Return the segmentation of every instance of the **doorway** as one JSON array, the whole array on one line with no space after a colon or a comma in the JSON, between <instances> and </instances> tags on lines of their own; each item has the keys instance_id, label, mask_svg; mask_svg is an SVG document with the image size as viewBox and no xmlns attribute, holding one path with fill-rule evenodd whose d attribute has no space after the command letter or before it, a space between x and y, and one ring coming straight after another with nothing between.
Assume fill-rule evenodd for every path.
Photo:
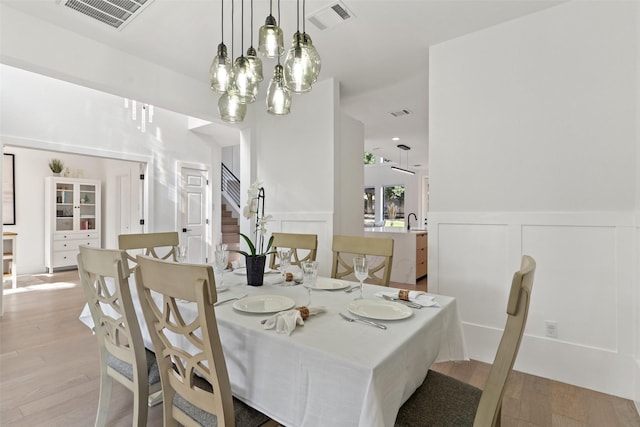
<instances>
[{"instance_id":1,"label":"doorway","mask_svg":"<svg viewBox=\"0 0 640 427\"><path fill-rule=\"evenodd\" d=\"M180 244L186 247L186 261L190 263L208 263L208 257L207 249L209 240L207 235L209 219L208 210L208 200L209 170L203 166L180 164L180 171L179 200L177 216L179 220L178 228L180 232Z\"/></svg>"}]
</instances>

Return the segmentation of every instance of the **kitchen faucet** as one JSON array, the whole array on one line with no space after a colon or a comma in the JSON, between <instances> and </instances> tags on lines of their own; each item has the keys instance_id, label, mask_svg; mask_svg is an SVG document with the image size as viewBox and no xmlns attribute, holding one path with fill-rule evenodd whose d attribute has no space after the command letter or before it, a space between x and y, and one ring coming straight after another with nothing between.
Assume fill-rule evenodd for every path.
<instances>
[{"instance_id":1,"label":"kitchen faucet","mask_svg":"<svg viewBox=\"0 0 640 427\"><path fill-rule=\"evenodd\" d=\"M407 229L409 232L410 228L410 218L413 214L413 216L417 222L417 217L415 213L410 213L407 217Z\"/></svg>"}]
</instances>

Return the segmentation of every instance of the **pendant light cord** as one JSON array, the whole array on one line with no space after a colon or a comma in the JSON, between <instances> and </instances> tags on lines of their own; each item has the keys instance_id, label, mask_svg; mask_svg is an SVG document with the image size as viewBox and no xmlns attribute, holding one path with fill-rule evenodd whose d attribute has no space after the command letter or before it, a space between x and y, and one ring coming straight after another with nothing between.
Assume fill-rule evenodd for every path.
<instances>
[{"instance_id":1,"label":"pendant light cord","mask_svg":"<svg viewBox=\"0 0 640 427\"><path fill-rule=\"evenodd\" d=\"M303 28L303 34L306 33L305 23L306 7L306 0L303 0L303 14L302 18Z\"/></svg>"},{"instance_id":2,"label":"pendant light cord","mask_svg":"<svg viewBox=\"0 0 640 427\"><path fill-rule=\"evenodd\" d=\"M221 3L221 43L224 44L224 0L222 0Z\"/></svg>"},{"instance_id":3,"label":"pendant light cord","mask_svg":"<svg viewBox=\"0 0 640 427\"><path fill-rule=\"evenodd\" d=\"M234 55L234 0L231 0L231 27L232 33L231 40L232 38L231 45L231 61L233 61Z\"/></svg>"},{"instance_id":4,"label":"pendant light cord","mask_svg":"<svg viewBox=\"0 0 640 427\"><path fill-rule=\"evenodd\" d=\"M244 0L241 0L241 55L239 56L243 56L244 52Z\"/></svg>"},{"instance_id":5,"label":"pendant light cord","mask_svg":"<svg viewBox=\"0 0 640 427\"><path fill-rule=\"evenodd\" d=\"M277 9L278 7L278 20L277 22L281 24L280 18L281 20L280 11L280 0L278 0ZM277 65L280 65L280 54L277 54Z\"/></svg>"},{"instance_id":6,"label":"pendant light cord","mask_svg":"<svg viewBox=\"0 0 640 427\"><path fill-rule=\"evenodd\" d=\"M251 0L250 7L250 33L251 39L250 44L252 47L253 39L253 0Z\"/></svg>"}]
</instances>

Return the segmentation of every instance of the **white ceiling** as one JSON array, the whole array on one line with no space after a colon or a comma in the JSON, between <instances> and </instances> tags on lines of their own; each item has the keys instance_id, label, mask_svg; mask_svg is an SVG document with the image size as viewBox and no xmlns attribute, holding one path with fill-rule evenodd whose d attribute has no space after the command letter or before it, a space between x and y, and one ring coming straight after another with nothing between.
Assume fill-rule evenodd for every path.
<instances>
[{"instance_id":1,"label":"white ceiling","mask_svg":"<svg viewBox=\"0 0 640 427\"><path fill-rule=\"evenodd\" d=\"M306 29L322 58L322 69L319 79L333 77L340 82L342 109L365 124L365 148L415 169L425 169L428 162L428 48L435 44L556 5L563 1L491 0L343 0L355 18L323 31L306 21ZM155 0L119 31L63 6L57 0L1 0L3 6L7 5L35 17L128 53L200 80L207 81L209 67L221 37L220 18L220 0ZM296 20L296 1L282 0L280 24L284 29L286 47L290 46ZM258 39L257 30L268 14L269 2L265 0L254 0L254 40ZM237 138L237 130L216 123L200 131L219 136ZM230 0L225 0L225 43L231 51ZM307 0L306 17L334 2L323 0ZM241 0L235 0L236 18L235 57L239 54L240 36L239 21ZM264 93L275 64L274 60L265 60L265 80L259 92ZM249 14L250 0L244 0L246 22L244 48L245 52L249 43ZM411 110L411 115L395 118L388 113L403 109ZM399 142L412 148L408 155L400 153L396 146ZM264 108L263 100L259 100L249 108ZM400 137L400 142L391 141L391 137Z\"/></svg>"}]
</instances>

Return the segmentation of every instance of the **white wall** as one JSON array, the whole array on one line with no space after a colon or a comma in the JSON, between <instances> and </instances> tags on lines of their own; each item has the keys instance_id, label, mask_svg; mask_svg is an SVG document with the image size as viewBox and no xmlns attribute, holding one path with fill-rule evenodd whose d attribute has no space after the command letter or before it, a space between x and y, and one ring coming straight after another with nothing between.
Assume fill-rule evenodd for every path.
<instances>
[{"instance_id":1,"label":"white wall","mask_svg":"<svg viewBox=\"0 0 640 427\"><path fill-rule=\"evenodd\" d=\"M150 204L146 209L146 231L159 231L174 230L176 226L176 190L178 162L211 166L216 158L219 163L219 148L210 138L187 130L187 116L155 107L154 123L147 125L147 133L141 133L130 117L130 111L125 110L122 98L3 65L0 69L2 86L0 101L0 137L3 145L89 155L148 163L149 197ZM88 166L85 170L85 177L94 173ZM211 235L217 235L215 229Z\"/></svg>"},{"instance_id":2,"label":"white wall","mask_svg":"<svg viewBox=\"0 0 640 427\"><path fill-rule=\"evenodd\" d=\"M341 115L338 107L339 95L339 84L331 78L315 84L312 91L303 95L294 95L291 113L285 116L273 116L258 108L251 108L247 118L249 126L242 131L240 147L241 166L241 205L246 205L246 187L257 179L261 180L266 194L265 214L274 216L268 227L268 233L279 232L318 234L318 258L321 274L330 275L332 235L336 233L353 234L362 232L361 196L363 179L362 156L364 141L363 125L350 117ZM241 230L247 234L252 230L252 224L242 218Z\"/></svg>"},{"instance_id":3,"label":"white wall","mask_svg":"<svg viewBox=\"0 0 640 427\"><path fill-rule=\"evenodd\" d=\"M639 5L633 2L571 2L435 46L430 51L430 151L429 290L457 296L472 359L492 361L504 322L508 285L522 254L532 255L538 263L527 329L515 368L519 370L629 398L635 396L631 371L638 379L638 279L633 280L638 270L638 152L639 82L638 47ZM545 337L545 320L558 321L558 339Z\"/></svg>"}]
</instances>

